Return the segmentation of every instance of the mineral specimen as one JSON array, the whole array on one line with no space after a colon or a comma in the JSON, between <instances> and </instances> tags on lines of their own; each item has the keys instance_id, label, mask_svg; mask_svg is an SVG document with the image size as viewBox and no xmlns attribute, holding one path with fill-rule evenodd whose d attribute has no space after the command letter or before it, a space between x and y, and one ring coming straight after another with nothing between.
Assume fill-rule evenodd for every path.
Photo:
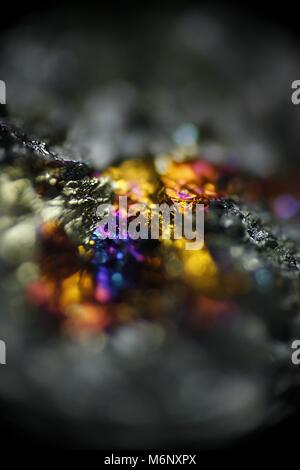
<instances>
[{"instance_id":1,"label":"mineral specimen","mask_svg":"<svg viewBox=\"0 0 300 470\"><path fill-rule=\"evenodd\" d=\"M267 424L298 406L299 374L291 360L293 340L300 336L299 298L300 241L299 232L299 174L295 160L299 146L299 114L287 108L286 83L299 72L296 56L284 47L284 41L257 42L258 34L245 41L210 16L187 14L177 18L174 12L167 20L146 21L133 23L125 42L118 23L111 26L71 21L70 29L40 20L37 27L14 30L1 44L0 57L9 91L8 108L1 108L0 141L0 334L7 344L7 366L1 367L0 400L8 410L21 410L16 420L36 435L67 436L84 447L128 447L195 443L198 447L226 441ZM205 247L196 251L185 250L183 239L134 240L117 238L104 240L99 236L97 206L109 203L116 209L117 197L126 195L131 203L145 203L148 210L153 203L205 205ZM268 76L277 77L270 86ZM273 57L277 59L266 63L265 57Z\"/></svg>"},{"instance_id":2,"label":"mineral specimen","mask_svg":"<svg viewBox=\"0 0 300 470\"><path fill-rule=\"evenodd\" d=\"M295 317L295 308L299 303L299 253L295 242L281 234L276 213L265 209L260 203L261 188L268 185L262 180L256 194L252 189L254 179L225 164L217 165L203 160L199 151L183 150L144 159L129 160L99 172L85 164L63 160L38 141L29 139L9 124L3 122L0 129L3 152L1 166L1 259L10 269L10 278L20 299L40 311L39 323L46 336L49 327L47 318L56 318L54 327L62 346L43 356L43 345L38 349L46 361L49 354L62 355L60 360L68 362L64 349L67 335L80 342L72 353L76 358L83 338L89 348L95 341L102 345L97 353L98 365L111 374L110 362L116 354L123 367L133 368L141 379L165 407L166 421L181 427L185 421L199 425L198 436L209 426L213 437L223 435L216 431L212 410L219 406L218 418L232 435L243 430L233 425L235 417L245 416L248 430L265 419L275 398L277 406L283 393L289 389L293 374L289 366L289 344ZM96 207L101 202L114 202L119 195L126 195L132 202L142 201L150 206L155 201L176 202L183 205L198 201L205 204L205 246L199 251L186 251L182 240L160 240L101 239L97 231ZM135 422L148 423L149 429L158 425L156 414L145 415L146 405L143 400L142 413L132 403L127 411ZM167 400L164 393L167 377L176 384L175 395ZM138 388L134 393L127 378L119 376L112 380L126 380L127 401L139 396ZM154 367L160 379L156 384L147 382L146 376ZM36 372L36 381L48 383L50 376L41 372L41 363ZM277 376L272 395L266 393L273 376ZM106 415L98 406L99 419L103 420ZM108 390L116 390L109 378ZM278 197L273 191L269 204ZM97 373L92 380L100 386ZM124 410L117 408L118 420ZM182 384L178 383L179 370L182 375ZM98 396L105 400L104 388ZM210 411L203 415L203 405ZM81 386L80 377L75 386Z\"/></svg>"}]
</instances>

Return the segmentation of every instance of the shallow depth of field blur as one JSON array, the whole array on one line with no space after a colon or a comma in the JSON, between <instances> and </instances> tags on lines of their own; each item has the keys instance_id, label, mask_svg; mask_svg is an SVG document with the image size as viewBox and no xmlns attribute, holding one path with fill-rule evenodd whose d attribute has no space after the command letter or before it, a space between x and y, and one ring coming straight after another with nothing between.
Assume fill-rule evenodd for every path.
<instances>
[{"instance_id":1,"label":"shallow depth of field blur","mask_svg":"<svg viewBox=\"0 0 300 470\"><path fill-rule=\"evenodd\" d=\"M153 8L134 15L92 15L62 7L25 15L0 33L0 77L7 85L7 107L1 106L0 177L0 340L6 340L8 363L0 369L0 400L2 417L13 429L24 429L32 437L61 446L62 437L73 446L133 448L179 444L202 447L223 445L262 429L267 430L299 407L293 394L299 385L298 371L291 363L291 342L300 332L299 306L300 238L300 195L299 190L300 110L291 103L291 85L299 73L300 60L296 41L279 24L260 20L237 9L169 6L159 11ZM96 186L103 199L126 190L133 197L153 201L160 191L172 200L188 188L190 197L204 197L207 208L207 244L204 252L189 255L168 244L102 247L90 225L72 226L72 218L81 214L70 206L94 195L91 180L106 177L109 187ZM47 169L44 147L34 141L46 142L52 153L63 159L86 163L86 173L73 178L56 167ZM61 189L68 179L75 179L72 203ZM16 127L29 136L30 146L12 132ZM66 220L65 209L68 220L61 233L56 221ZM86 263L88 274L81 275L81 263Z\"/></svg>"}]
</instances>

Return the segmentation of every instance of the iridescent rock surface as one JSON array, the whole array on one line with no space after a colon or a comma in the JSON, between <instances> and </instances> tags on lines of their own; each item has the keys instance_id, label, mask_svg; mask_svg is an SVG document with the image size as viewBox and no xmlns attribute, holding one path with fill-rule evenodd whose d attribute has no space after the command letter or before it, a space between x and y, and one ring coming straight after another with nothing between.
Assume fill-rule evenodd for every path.
<instances>
[{"instance_id":1,"label":"iridescent rock surface","mask_svg":"<svg viewBox=\"0 0 300 470\"><path fill-rule=\"evenodd\" d=\"M235 42L221 21L207 14L188 14L172 19L162 50L145 65L159 77L139 70L134 43L112 40L113 33L77 28L67 37L58 24L56 42L49 44L47 27L15 31L3 51L6 79L14 91L9 118L3 118L0 129L1 161L0 188L1 211L0 216L1 298L0 331L8 345L10 365L4 369L0 387L1 399L20 406L26 423L30 414L32 424L50 420L44 435L53 433L53 422L60 422L65 433L83 446L130 445L166 445L177 441L205 446L223 442L265 425L298 404L289 397L299 384L298 370L291 363L291 342L299 332L299 198L297 170L289 174L297 142L291 128L289 146L276 135L272 126L262 134L254 116L267 121L268 113L283 113L286 108L280 85L299 66L290 54L284 54L268 65L275 70L285 61L286 77L279 76L269 99L260 85L263 75L257 50L256 76L246 85L241 46L228 47ZM122 193L137 201L201 201L206 207L204 250L189 253L178 243L170 241L100 241L97 236L95 210L100 202L109 202ZM45 73L26 72L27 96L21 90L21 78L16 73L27 50L29 64L41 60ZM154 17L152 36L158 42L165 24ZM237 90L228 63L244 82L243 92ZM112 51L127 50L121 67ZM101 66L94 68L94 50L101 52ZM83 73L74 84L74 69ZM97 38L89 55L92 34ZM100 39L106 33L106 49ZM290 157L281 160L282 149ZM179 74L177 62L186 73ZM147 42L142 55L147 58ZM226 91L221 91L226 76Z\"/></svg>"}]
</instances>

